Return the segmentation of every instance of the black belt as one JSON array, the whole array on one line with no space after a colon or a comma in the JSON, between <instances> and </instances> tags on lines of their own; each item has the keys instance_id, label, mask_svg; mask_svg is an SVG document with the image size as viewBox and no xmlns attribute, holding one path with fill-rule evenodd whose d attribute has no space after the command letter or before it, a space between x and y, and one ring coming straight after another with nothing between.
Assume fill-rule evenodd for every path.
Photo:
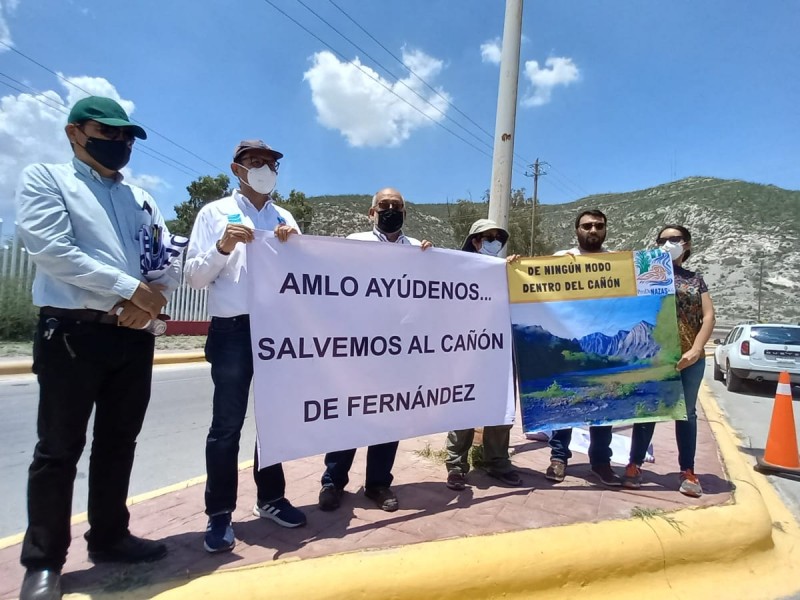
<instances>
[{"instance_id":1,"label":"black belt","mask_svg":"<svg viewBox=\"0 0 800 600\"><path fill-rule=\"evenodd\" d=\"M81 322L106 324L113 325L118 325L118 317L99 310L85 309L66 309L46 306L40 308L40 316L60 318Z\"/></svg>"}]
</instances>

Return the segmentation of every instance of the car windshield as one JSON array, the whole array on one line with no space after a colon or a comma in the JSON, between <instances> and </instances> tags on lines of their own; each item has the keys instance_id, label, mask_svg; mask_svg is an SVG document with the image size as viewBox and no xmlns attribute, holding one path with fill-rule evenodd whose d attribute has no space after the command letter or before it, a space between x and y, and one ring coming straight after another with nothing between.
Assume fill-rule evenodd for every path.
<instances>
[{"instance_id":1,"label":"car windshield","mask_svg":"<svg viewBox=\"0 0 800 600\"><path fill-rule=\"evenodd\" d=\"M800 328L794 327L753 327L750 334L751 338L762 343L773 344L796 345L800 345Z\"/></svg>"}]
</instances>

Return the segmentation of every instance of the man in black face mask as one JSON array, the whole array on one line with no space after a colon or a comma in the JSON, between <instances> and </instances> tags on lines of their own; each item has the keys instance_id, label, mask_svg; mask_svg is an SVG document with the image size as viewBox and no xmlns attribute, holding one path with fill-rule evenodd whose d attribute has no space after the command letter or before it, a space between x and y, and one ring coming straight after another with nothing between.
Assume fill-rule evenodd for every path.
<instances>
[{"instance_id":1,"label":"man in black face mask","mask_svg":"<svg viewBox=\"0 0 800 600\"><path fill-rule=\"evenodd\" d=\"M61 598L60 575L71 539L70 522L76 465L83 451L90 414L95 414L88 483L88 552L92 562L141 562L157 560L167 553L165 544L131 536L126 501L136 442L149 401L155 337L144 329L167 303L165 295L180 283L181 261L151 258L154 241L169 239L164 220L150 194L124 182L119 170L127 164L135 138L146 139L144 129L131 123L122 107L110 98L90 97L78 101L71 110L65 130L75 157L67 164L32 164L22 171L16 196L18 231L37 268L33 288L33 301L40 309L33 350L33 368L39 382L38 439L28 477L28 526L22 547L21 562L27 571L19 594L22 600Z\"/></svg>"},{"instance_id":2,"label":"man in black face mask","mask_svg":"<svg viewBox=\"0 0 800 600\"><path fill-rule=\"evenodd\" d=\"M417 246L424 250L432 247L432 243L426 240L422 241L406 236L402 232L406 212L404 198L397 189L384 187L373 196L368 215L374 226L373 230L349 235L347 239L355 240L387 242L396 244ZM399 507L397 498L390 487L393 477L391 473L399 442L395 441L368 447L366 468L365 495L376 503L379 508L388 512L396 511ZM324 511L332 511L339 508L344 489L349 481L348 474L356 453L356 448L327 453L325 457L326 469L321 479L322 486L319 496L319 508Z\"/></svg>"}]
</instances>

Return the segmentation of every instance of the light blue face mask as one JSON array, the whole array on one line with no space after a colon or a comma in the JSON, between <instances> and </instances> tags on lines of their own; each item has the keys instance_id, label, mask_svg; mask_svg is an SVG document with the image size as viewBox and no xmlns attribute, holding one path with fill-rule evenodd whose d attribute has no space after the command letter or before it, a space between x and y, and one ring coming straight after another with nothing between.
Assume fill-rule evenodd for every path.
<instances>
[{"instance_id":1,"label":"light blue face mask","mask_svg":"<svg viewBox=\"0 0 800 600\"><path fill-rule=\"evenodd\" d=\"M503 245L501 241L497 240L491 241L483 240L479 253L486 255L493 256L497 256L502 249Z\"/></svg>"}]
</instances>

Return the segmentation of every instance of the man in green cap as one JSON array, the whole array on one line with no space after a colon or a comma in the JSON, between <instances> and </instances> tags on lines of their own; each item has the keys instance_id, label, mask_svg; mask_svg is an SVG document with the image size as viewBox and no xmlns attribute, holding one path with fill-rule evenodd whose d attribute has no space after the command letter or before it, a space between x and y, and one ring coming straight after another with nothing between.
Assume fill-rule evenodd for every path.
<instances>
[{"instance_id":1,"label":"man in green cap","mask_svg":"<svg viewBox=\"0 0 800 600\"><path fill-rule=\"evenodd\" d=\"M65 164L32 164L22 171L16 195L18 231L37 268L32 293L40 315L34 339L33 366L40 388L37 428L38 439L28 477L28 524L20 559L26 571L20 593L21 600L61 598L60 575L71 539L70 522L76 466L85 445L88 421L93 410L95 415L88 484L88 550L91 561L140 562L159 559L167 553L165 544L131 536L126 501L136 442L150 397L154 338L146 329L167 302L165 295L179 284L181 262L159 251L168 235L163 218L149 193L125 182L119 171L127 164L136 138L146 139L145 130L131 123L122 107L111 98L87 97L74 104L65 131L74 152L72 161Z\"/></svg>"}]
</instances>

